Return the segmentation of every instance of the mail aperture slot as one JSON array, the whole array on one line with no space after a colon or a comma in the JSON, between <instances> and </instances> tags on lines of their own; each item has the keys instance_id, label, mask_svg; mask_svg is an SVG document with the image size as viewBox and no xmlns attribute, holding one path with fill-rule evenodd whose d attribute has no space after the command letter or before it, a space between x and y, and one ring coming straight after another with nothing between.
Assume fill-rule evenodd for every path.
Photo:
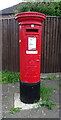
<instances>
[{"instance_id":1,"label":"mail aperture slot","mask_svg":"<svg viewBox=\"0 0 61 120\"><path fill-rule=\"evenodd\" d=\"M26 32L38 33L38 29L26 29Z\"/></svg>"}]
</instances>

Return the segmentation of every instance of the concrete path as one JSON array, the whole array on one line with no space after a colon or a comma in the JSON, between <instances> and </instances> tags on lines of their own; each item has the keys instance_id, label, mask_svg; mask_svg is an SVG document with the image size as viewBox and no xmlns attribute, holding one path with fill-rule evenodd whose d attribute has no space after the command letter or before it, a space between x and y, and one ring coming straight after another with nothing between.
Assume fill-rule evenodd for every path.
<instances>
[{"instance_id":1,"label":"concrete path","mask_svg":"<svg viewBox=\"0 0 61 120\"><path fill-rule=\"evenodd\" d=\"M4 85L3 83L2 88L2 110L3 114L2 112L3 118L59 118L59 80L41 80L41 83L44 83L45 82L47 87L50 87L55 88L55 93L52 99L57 103L57 106L52 109L53 110L49 110L46 108L41 108L43 107L39 108L35 108L26 110L22 110L18 112L15 114L11 114L10 111L11 108L14 107L14 95L15 93L19 93L20 89L20 85L19 82L17 82L14 84L15 83L6 84Z\"/></svg>"}]
</instances>

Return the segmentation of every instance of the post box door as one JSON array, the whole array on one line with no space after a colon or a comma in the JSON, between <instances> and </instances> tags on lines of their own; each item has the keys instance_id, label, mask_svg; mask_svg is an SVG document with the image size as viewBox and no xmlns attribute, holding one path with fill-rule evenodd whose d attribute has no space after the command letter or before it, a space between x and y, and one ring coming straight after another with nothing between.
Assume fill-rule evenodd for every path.
<instances>
[{"instance_id":1,"label":"post box door","mask_svg":"<svg viewBox=\"0 0 61 120\"><path fill-rule=\"evenodd\" d=\"M20 42L21 40L20 45L20 59L21 57L20 62L20 70L21 76L20 74L21 78L21 82L22 81L26 83L35 83L40 81L40 66L41 60L40 62L41 58L41 34L42 30L40 25L40 27L37 32L37 29L33 32L30 31L29 33L29 29L27 32L25 28L24 30L24 27L20 29Z\"/></svg>"}]
</instances>

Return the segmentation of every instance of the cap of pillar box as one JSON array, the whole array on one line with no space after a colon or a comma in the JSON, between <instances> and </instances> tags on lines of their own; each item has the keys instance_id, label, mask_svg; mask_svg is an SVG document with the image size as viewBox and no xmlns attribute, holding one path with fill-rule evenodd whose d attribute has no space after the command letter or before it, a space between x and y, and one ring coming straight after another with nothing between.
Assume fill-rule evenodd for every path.
<instances>
[{"instance_id":1,"label":"cap of pillar box","mask_svg":"<svg viewBox=\"0 0 61 120\"><path fill-rule=\"evenodd\" d=\"M35 12L24 12L16 14L15 19L19 22L23 22L28 21L28 23L31 19L32 21L30 22L35 21L33 22L37 21L42 23L46 18L46 15L41 13Z\"/></svg>"}]
</instances>

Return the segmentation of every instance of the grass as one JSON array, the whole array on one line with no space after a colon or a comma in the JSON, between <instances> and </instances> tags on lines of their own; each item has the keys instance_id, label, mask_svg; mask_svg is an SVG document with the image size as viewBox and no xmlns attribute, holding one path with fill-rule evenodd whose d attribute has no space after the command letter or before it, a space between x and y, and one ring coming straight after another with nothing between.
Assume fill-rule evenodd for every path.
<instances>
[{"instance_id":1,"label":"grass","mask_svg":"<svg viewBox=\"0 0 61 120\"><path fill-rule=\"evenodd\" d=\"M46 107L51 110L55 105L56 107L56 103L55 103L50 99L52 99L52 95L53 95L55 89L51 88L47 88L45 84L42 84L40 90L40 94L42 101L39 101L38 103L38 107Z\"/></svg>"},{"instance_id":2,"label":"grass","mask_svg":"<svg viewBox=\"0 0 61 120\"><path fill-rule=\"evenodd\" d=\"M15 108L13 106L10 110L10 113L13 114L14 114L20 111L22 108L17 108L19 107Z\"/></svg>"},{"instance_id":3,"label":"grass","mask_svg":"<svg viewBox=\"0 0 61 120\"><path fill-rule=\"evenodd\" d=\"M11 72L6 70L1 72L0 73L0 83L6 84L11 83L19 82L20 75L18 71L18 73L14 72Z\"/></svg>"},{"instance_id":4,"label":"grass","mask_svg":"<svg viewBox=\"0 0 61 120\"><path fill-rule=\"evenodd\" d=\"M61 87L61 82L59 82L59 86Z\"/></svg>"}]
</instances>

